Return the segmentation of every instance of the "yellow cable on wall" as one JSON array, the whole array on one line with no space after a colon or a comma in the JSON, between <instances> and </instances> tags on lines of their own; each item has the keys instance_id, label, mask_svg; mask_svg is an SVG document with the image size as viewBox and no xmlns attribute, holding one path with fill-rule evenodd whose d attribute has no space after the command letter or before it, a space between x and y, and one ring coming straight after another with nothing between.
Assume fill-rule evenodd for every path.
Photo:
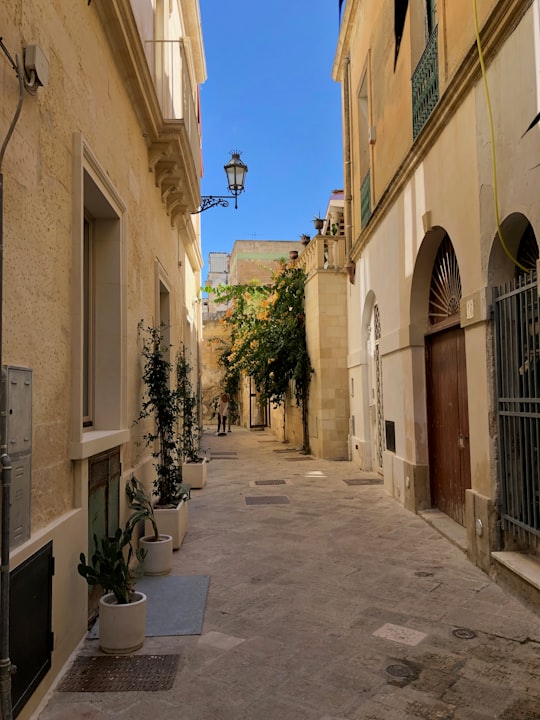
<instances>
[{"instance_id":1,"label":"yellow cable on wall","mask_svg":"<svg viewBox=\"0 0 540 720\"><path fill-rule=\"evenodd\" d=\"M497 228L497 233L501 244L506 254L515 265L525 272L531 271L523 266L515 259L506 246L503 236L500 222L498 194L497 167L495 145L495 135L490 95L481 43L479 26L477 0L473 0L476 40L486 97L489 121L491 140L491 147L493 178L493 189L495 209L495 216Z\"/></svg>"}]
</instances>

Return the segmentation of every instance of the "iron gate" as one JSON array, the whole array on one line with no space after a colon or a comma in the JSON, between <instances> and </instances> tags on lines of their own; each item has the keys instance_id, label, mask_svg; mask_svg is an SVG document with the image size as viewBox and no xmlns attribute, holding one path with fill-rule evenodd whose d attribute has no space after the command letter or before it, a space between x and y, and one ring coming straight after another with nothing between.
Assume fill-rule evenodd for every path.
<instances>
[{"instance_id":1,"label":"iron gate","mask_svg":"<svg viewBox=\"0 0 540 720\"><path fill-rule=\"evenodd\" d=\"M536 271L521 276L495 289L495 347L497 392L500 505L503 527L521 540L535 544L540 534L540 309Z\"/></svg>"}]
</instances>

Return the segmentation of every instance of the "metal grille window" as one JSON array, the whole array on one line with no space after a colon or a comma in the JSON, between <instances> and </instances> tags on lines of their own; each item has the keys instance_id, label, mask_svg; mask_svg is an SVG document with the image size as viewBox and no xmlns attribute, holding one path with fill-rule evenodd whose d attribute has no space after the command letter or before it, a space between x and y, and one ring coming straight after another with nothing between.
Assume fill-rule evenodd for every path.
<instances>
[{"instance_id":1,"label":"metal grille window","mask_svg":"<svg viewBox=\"0 0 540 720\"><path fill-rule=\"evenodd\" d=\"M385 431L384 424L382 374L382 361L380 353L381 327L379 308L376 304L374 308L375 340L375 359L376 381L377 417L377 455L378 465L382 470L383 464L383 456Z\"/></svg>"},{"instance_id":2,"label":"metal grille window","mask_svg":"<svg viewBox=\"0 0 540 720\"><path fill-rule=\"evenodd\" d=\"M460 304L462 292L459 268L455 251L447 234L441 243L434 263L431 282L429 304L429 320L432 325L442 322L458 314L460 309Z\"/></svg>"},{"instance_id":3,"label":"metal grille window","mask_svg":"<svg viewBox=\"0 0 540 720\"><path fill-rule=\"evenodd\" d=\"M540 537L540 479L538 469L540 465L540 304L538 296L536 271L523 275L495 289L495 338L498 402L500 505L503 527L516 537L529 542Z\"/></svg>"},{"instance_id":4,"label":"metal grille window","mask_svg":"<svg viewBox=\"0 0 540 720\"><path fill-rule=\"evenodd\" d=\"M425 49L413 74L412 81L413 132L413 138L416 139L438 102L439 96L438 51L438 27L435 27L428 41Z\"/></svg>"},{"instance_id":5,"label":"metal grille window","mask_svg":"<svg viewBox=\"0 0 540 720\"><path fill-rule=\"evenodd\" d=\"M368 170L361 184L361 223L362 227L366 226L371 215L371 195L370 172Z\"/></svg>"}]
</instances>

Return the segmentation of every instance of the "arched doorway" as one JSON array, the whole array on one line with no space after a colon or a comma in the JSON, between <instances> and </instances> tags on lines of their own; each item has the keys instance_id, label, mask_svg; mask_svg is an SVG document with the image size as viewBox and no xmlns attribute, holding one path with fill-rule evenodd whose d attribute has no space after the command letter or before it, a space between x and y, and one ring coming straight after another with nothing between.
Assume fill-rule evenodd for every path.
<instances>
[{"instance_id":1,"label":"arched doorway","mask_svg":"<svg viewBox=\"0 0 540 720\"><path fill-rule=\"evenodd\" d=\"M465 525L465 495L471 484L465 342L464 332L460 326L461 281L456 254L449 237L446 233L442 240L433 264L431 275L428 318L429 328L426 337L426 384L429 468L431 503L461 525Z\"/></svg>"},{"instance_id":2,"label":"arched doorway","mask_svg":"<svg viewBox=\"0 0 540 720\"><path fill-rule=\"evenodd\" d=\"M540 481L538 471L540 464L540 343L540 305L536 267L539 253L536 237L530 222L522 214L514 213L502 225L503 235L509 249L504 262L500 262L500 248L496 244L491 259L491 276L498 283L494 290L494 339L496 366L496 399L498 430L497 440L499 461L499 503L505 548L516 543L526 549L537 548L540 536Z\"/></svg>"},{"instance_id":3,"label":"arched doorway","mask_svg":"<svg viewBox=\"0 0 540 720\"><path fill-rule=\"evenodd\" d=\"M382 363L380 352L381 330L381 323L378 305L374 304L370 326L370 342L372 349L370 374L371 380L370 406L371 414L371 426L373 470L382 474L383 466L383 454L385 442L384 431L383 390Z\"/></svg>"}]
</instances>

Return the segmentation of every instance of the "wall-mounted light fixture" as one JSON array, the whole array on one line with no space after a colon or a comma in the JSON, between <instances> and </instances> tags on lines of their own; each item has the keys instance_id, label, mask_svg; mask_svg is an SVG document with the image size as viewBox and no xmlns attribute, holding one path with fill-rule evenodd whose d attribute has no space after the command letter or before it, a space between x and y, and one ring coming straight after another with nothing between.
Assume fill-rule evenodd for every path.
<instances>
[{"instance_id":1,"label":"wall-mounted light fixture","mask_svg":"<svg viewBox=\"0 0 540 720\"><path fill-rule=\"evenodd\" d=\"M229 206L229 199L235 199L235 209L237 209L237 201L238 195L244 191L245 177L248 170L247 166L240 158L240 152L232 152L230 161L224 167L227 177L228 189L232 194L228 196L201 196L201 205L194 214L202 212L208 209L219 205L225 207Z\"/></svg>"}]
</instances>

